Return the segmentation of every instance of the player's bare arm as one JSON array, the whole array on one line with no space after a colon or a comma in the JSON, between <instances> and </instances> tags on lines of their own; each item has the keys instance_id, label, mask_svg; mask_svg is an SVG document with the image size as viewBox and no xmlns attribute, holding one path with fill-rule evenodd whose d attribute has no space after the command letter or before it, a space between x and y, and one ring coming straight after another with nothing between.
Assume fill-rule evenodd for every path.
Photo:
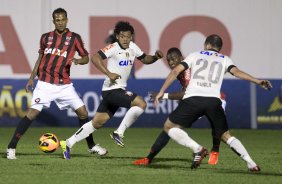
<instances>
[{"instance_id":1,"label":"player's bare arm","mask_svg":"<svg viewBox=\"0 0 282 184\"><path fill-rule=\"evenodd\" d=\"M156 54L152 56L153 55L147 55L140 61L144 64L151 64L155 62L159 59L163 58L163 54L162 51L158 50L154 53Z\"/></svg>"},{"instance_id":2,"label":"player's bare arm","mask_svg":"<svg viewBox=\"0 0 282 184\"><path fill-rule=\"evenodd\" d=\"M34 80L37 75L39 65L41 60L43 56L43 54L39 54L38 57L38 58L36 62L32 72L28 81L25 88L26 90L26 92L31 92L32 89L33 91L34 85Z\"/></svg>"},{"instance_id":3,"label":"player's bare arm","mask_svg":"<svg viewBox=\"0 0 282 184\"><path fill-rule=\"evenodd\" d=\"M169 74L165 82L159 92L154 102L155 106L157 106L159 102L159 101L164 94L164 93L166 90L174 81L181 72L185 70L185 67L182 65L177 65Z\"/></svg>"},{"instance_id":4,"label":"player's bare arm","mask_svg":"<svg viewBox=\"0 0 282 184\"><path fill-rule=\"evenodd\" d=\"M73 57L72 62L76 65L80 64L78 65L84 65L89 63L89 57L88 56L84 56L79 59L75 58L74 59Z\"/></svg>"},{"instance_id":5,"label":"player's bare arm","mask_svg":"<svg viewBox=\"0 0 282 184\"><path fill-rule=\"evenodd\" d=\"M271 85L270 81L266 80L261 80L254 77L249 74L242 71L236 67L233 67L230 71L230 73L234 75L235 77L245 80L247 80L254 83L259 85L263 88L267 90L270 90L272 87L272 83Z\"/></svg>"},{"instance_id":6,"label":"player's bare arm","mask_svg":"<svg viewBox=\"0 0 282 184\"><path fill-rule=\"evenodd\" d=\"M91 59L92 63L94 64L97 69L109 77L111 81L116 81L114 80L118 79L122 77L118 74L110 72L105 66L102 58L98 53L97 53L93 55Z\"/></svg>"}]
</instances>

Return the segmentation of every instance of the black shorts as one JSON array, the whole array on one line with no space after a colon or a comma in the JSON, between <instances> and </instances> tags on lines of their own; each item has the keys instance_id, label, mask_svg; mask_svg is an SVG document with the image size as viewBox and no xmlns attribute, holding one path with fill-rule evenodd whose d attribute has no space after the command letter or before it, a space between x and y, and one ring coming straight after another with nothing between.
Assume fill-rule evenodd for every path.
<instances>
[{"instance_id":1,"label":"black shorts","mask_svg":"<svg viewBox=\"0 0 282 184\"><path fill-rule=\"evenodd\" d=\"M108 113L110 117L112 117L118 109L119 107L123 107L128 108L131 106L131 103L136 97L138 95L132 92L121 89L112 89L114 90L102 91L102 95L103 99L100 104L97 110L97 112L102 112L100 113L106 112Z\"/></svg>"},{"instance_id":2,"label":"black shorts","mask_svg":"<svg viewBox=\"0 0 282 184\"><path fill-rule=\"evenodd\" d=\"M181 100L178 106L169 116L169 120L174 123L182 126L187 128L191 127L193 123L201 117L205 115L208 119L210 123L212 128L215 132L222 133L228 130L228 126L226 118L225 113L221 105L221 103L222 103L220 99L215 97L190 97L183 100Z\"/></svg>"}]
</instances>

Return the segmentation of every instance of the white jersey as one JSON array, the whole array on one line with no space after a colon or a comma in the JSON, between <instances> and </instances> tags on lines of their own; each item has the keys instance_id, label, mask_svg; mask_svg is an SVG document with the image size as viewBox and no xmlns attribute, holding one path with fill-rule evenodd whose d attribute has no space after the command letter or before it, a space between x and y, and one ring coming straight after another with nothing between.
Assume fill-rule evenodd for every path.
<instances>
[{"instance_id":1,"label":"white jersey","mask_svg":"<svg viewBox=\"0 0 282 184\"><path fill-rule=\"evenodd\" d=\"M115 73L121 75L121 79L117 79L115 82L117 83L112 83L108 77L107 76L103 84L102 91L104 91L121 88L125 89L127 85L127 81L129 77L135 58L137 58L143 55L144 53L134 42L130 42L129 47L130 48L125 49L121 48L117 41L114 43L109 45L103 49L100 50L105 54L105 55L107 59L107 68L110 72Z\"/></svg>"},{"instance_id":2,"label":"white jersey","mask_svg":"<svg viewBox=\"0 0 282 184\"><path fill-rule=\"evenodd\" d=\"M192 96L215 97L220 98L220 90L222 83L224 75L227 71L229 66L234 65L231 59L226 56L214 51L206 50L205 51L195 52L186 57L183 62L187 63L191 71L191 78L188 86L186 89L185 94L183 98L187 98Z\"/></svg>"}]
</instances>

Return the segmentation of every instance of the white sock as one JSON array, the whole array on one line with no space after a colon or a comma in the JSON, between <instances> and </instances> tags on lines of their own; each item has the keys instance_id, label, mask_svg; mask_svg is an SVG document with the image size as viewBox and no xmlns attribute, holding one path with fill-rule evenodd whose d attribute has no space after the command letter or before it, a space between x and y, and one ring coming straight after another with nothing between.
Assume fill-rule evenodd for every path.
<instances>
[{"instance_id":1,"label":"white sock","mask_svg":"<svg viewBox=\"0 0 282 184\"><path fill-rule=\"evenodd\" d=\"M68 139L66 141L68 147L72 148L74 144L84 139L89 136L89 134L93 133L96 129L93 127L92 122L93 121L88 121L90 122L85 123L79 130Z\"/></svg>"},{"instance_id":2,"label":"white sock","mask_svg":"<svg viewBox=\"0 0 282 184\"><path fill-rule=\"evenodd\" d=\"M179 144L189 148L193 150L194 153L201 151L202 147L202 146L197 143L192 139L191 139L185 131L179 128L171 128L170 130L169 128L168 134L171 138Z\"/></svg>"},{"instance_id":3,"label":"white sock","mask_svg":"<svg viewBox=\"0 0 282 184\"><path fill-rule=\"evenodd\" d=\"M144 111L143 109L137 106L134 106L130 108L125 115L121 123L118 128L115 132L116 133L120 134L118 135L123 135L126 129L130 127Z\"/></svg>"},{"instance_id":4,"label":"white sock","mask_svg":"<svg viewBox=\"0 0 282 184\"><path fill-rule=\"evenodd\" d=\"M230 137L227 141L227 143L233 151L239 155L245 162L246 160L246 162L248 166L248 168L251 168L256 166L256 164L251 158L247 151L243 145L238 139L234 137Z\"/></svg>"}]
</instances>

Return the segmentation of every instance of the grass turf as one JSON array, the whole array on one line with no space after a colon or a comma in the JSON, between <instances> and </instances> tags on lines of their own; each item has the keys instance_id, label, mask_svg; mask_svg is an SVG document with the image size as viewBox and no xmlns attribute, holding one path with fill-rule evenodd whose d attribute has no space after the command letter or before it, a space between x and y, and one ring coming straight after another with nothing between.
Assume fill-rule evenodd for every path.
<instances>
[{"instance_id":1,"label":"grass turf","mask_svg":"<svg viewBox=\"0 0 282 184\"><path fill-rule=\"evenodd\" d=\"M31 184L36 183L50 183L54 184L69 183L121 183L125 184L152 183L254 183L281 183L282 169L281 165L282 153L282 147L281 142L282 136L282 132L278 130L243 130L235 129L230 132L241 140L254 160L259 164L262 170L261 173L254 174L247 171L246 165L236 154L232 152L228 146L222 143L220 150L219 161L218 165L212 166L207 164L208 158L204 159L200 167L194 171L190 169L192 154L190 150L179 145L172 141L163 149L150 166L145 167L132 165L132 162L137 159L146 156L151 146L162 129L136 128L132 128L127 131L125 135L125 148L121 148L115 144L109 135L114 129L108 128L103 128L94 133L95 142L108 149L109 153L104 157L89 154L87 150L86 142L83 141L75 145L71 154L71 160L67 161L62 158L61 150L59 148L55 153L48 154L41 152L38 148L38 139L44 133L50 132L56 134L59 139L65 139L75 132L78 128L64 128L46 127L44 128L30 128L20 141L17 148L17 160L6 160L5 155L6 147L15 128L0 128L0 150L2 153L0 160L0 183L27 183ZM189 135L201 144L211 149L211 137L209 129L188 129Z\"/></svg>"}]
</instances>

